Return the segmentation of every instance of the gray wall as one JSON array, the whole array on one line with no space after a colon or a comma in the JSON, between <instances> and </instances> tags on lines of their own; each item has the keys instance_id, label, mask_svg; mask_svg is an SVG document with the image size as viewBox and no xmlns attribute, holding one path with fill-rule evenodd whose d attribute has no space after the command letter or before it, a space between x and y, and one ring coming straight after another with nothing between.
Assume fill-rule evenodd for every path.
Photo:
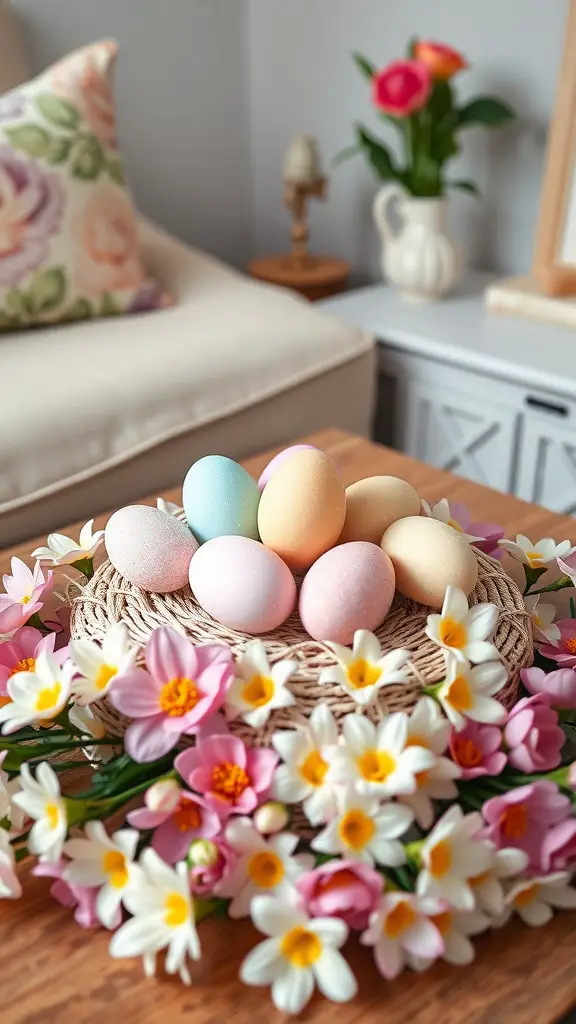
<instances>
[{"instance_id":1,"label":"gray wall","mask_svg":"<svg viewBox=\"0 0 576 1024\"><path fill-rule=\"evenodd\" d=\"M246 7L244 0L31 0L11 0L19 18L34 71L38 71L73 48L100 38L116 37L121 47L116 79L120 121L120 131L132 187L141 209L183 238L237 264L243 264L251 248L251 228L247 86Z\"/></svg>"},{"instance_id":2,"label":"gray wall","mask_svg":"<svg viewBox=\"0 0 576 1024\"><path fill-rule=\"evenodd\" d=\"M551 113L568 0L400 0L249 0L250 103L256 247L259 252L279 250L286 246L288 225L282 206L280 181L283 150L293 133L304 131L318 135L327 161L351 140L351 123L360 118L384 134L387 130L371 116L366 84L352 65L349 54L355 48L382 65L402 54L412 34L447 41L466 53L474 68L459 79L464 97L489 90L512 102L520 114L520 124L509 132L490 134L476 130L466 136L464 154L453 167L458 177L473 177L483 190L483 201L458 196L451 220L474 265L506 272L525 272L530 261L546 131ZM333 173L330 202L313 206L313 241L315 249L340 253L351 260L360 277L378 276L377 242L369 211L377 185L359 158Z\"/></svg>"}]
</instances>

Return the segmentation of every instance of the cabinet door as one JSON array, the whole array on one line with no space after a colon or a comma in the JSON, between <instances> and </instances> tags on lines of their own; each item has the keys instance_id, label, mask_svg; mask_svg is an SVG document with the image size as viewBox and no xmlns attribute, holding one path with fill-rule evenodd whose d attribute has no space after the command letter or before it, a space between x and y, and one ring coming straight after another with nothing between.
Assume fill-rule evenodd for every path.
<instances>
[{"instance_id":1,"label":"cabinet door","mask_svg":"<svg viewBox=\"0 0 576 1024\"><path fill-rule=\"evenodd\" d=\"M525 500L539 504L555 512L571 515L576 514L576 427L556 422L553 417L542 417L527 411L524 421L517 489L516 494Z\"/></svg>"}]
</instances>

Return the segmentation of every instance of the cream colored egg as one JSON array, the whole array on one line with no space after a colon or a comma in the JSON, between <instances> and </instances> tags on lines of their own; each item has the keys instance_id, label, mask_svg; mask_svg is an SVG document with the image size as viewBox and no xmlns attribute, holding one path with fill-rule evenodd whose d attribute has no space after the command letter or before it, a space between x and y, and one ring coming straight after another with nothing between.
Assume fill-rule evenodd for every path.
<instances>
[{"instance_id":1,"label":"cream colored egg","mask_svg":"<svg viewBox=\"0 0 576 1024\"><path fill-rule=\"evenodd\" d=\"M433 519L416 516L401 519L391 525L382 538L381 547L389 556L394 566L396 579L396 590L404 596L436 609L441 609L448 584L457 587L468 596L476 585L478 574L477 560L472 548L452 527Z\"/></svg>"},{"instance_id":2,"label":"cream colored egg","mask_svg":"<svg viewBox=\"0 0 576 1024\"><path fill-rule=\"evenodd\" d=\"M346 488L346 518L339 542L364 541L379 544L384 533L392 523L406 516L418 516L420 511L420 499L418 493L407 481L391 476L372 476L356 482Z\"/></svg>"}]
</instances>

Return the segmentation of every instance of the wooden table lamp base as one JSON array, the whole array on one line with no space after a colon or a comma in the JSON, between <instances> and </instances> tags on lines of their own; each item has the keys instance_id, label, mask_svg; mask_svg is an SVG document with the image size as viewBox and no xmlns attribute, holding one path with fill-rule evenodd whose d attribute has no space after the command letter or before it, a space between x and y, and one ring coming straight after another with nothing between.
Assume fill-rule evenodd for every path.
<instances>
[{"instance_id":1,"label":"wooden table lamp base","mask_svg":"<svg viewBox=\"0 0 576 1024\"><path fill-rule=\"evenodd\" d=\"M255 259L249 265L249 271L252 277L262 281L286 287L298 292L313 302L341 292L345 289L351 266L345 261L334 257L321 255L307 255L301 258L294 257L290 254L280 254Z\"/></svg>"}]
</instances>

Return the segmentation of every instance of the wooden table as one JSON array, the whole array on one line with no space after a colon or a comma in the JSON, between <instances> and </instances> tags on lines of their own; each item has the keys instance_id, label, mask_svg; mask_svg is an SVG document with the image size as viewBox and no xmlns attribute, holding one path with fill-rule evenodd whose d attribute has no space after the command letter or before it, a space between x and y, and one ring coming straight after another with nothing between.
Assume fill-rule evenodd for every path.
<instances>
[{"instance_id":1,"label":"wooden table","mask_svg":"<svg viewBox=\"0 0 576 1024\"><path fill-rule=\"evenodd\" d=\"M350 264L336 257L307 254L300 266L289 253L256 258L250 263L248 269L251 276L255 279L294 290L312 302L328 298L345 290L350 272Z\"/></svg>"},{"instance_id":2,"label":"wooden table","mask_svg":"<svg viewBox=\"0 0 576 1024\"><path fill-rule=\"evenodd\" d=\"M49 898L47 880L30 878L27 866L22 867L25 895L20 901L0 903L0 1021L10 1024L98 1024L107 1018L127 1024L249 1024L254 1021L276 1024L286 1019L273 1009L267 989L249 989L236 980L240 961L257 939L250 923L207 920L199 927L204 957L194 971L195 985L188 990L173 980L145 981L139 961L112 961L107 954L108 935L104 932L84 932L73 922L72 915ZM568 913L558 915L549 926L534 931L518 922L477 939L477 959L469 968L453 968L441 963L421 977L408 972L392 983L384 982L374 969L370 952L351 942L350 962L359 980L360 993L352 1003L338 1007L316 996L301 1018L307 1024L463 1024L554 1024L576 1004L576 916ZM536 538L548 535L576 540L576 522L424 465L402 455L336 430L327 430L305 439L328 451L337 461L346 484L366 476L383 473L400 476L412 482L429 501L445 497L465 502L474 510L475 519L501 522L510 533L523 532ZM6 571L12 553L25 558L38 542L0 553L0 571ZM248 471L257 476L273 452L246 460ZM165 496L179 502L179 488ZM102 526L107 517L102 515L96 525Z\"/></svg>"}]
</instances>

